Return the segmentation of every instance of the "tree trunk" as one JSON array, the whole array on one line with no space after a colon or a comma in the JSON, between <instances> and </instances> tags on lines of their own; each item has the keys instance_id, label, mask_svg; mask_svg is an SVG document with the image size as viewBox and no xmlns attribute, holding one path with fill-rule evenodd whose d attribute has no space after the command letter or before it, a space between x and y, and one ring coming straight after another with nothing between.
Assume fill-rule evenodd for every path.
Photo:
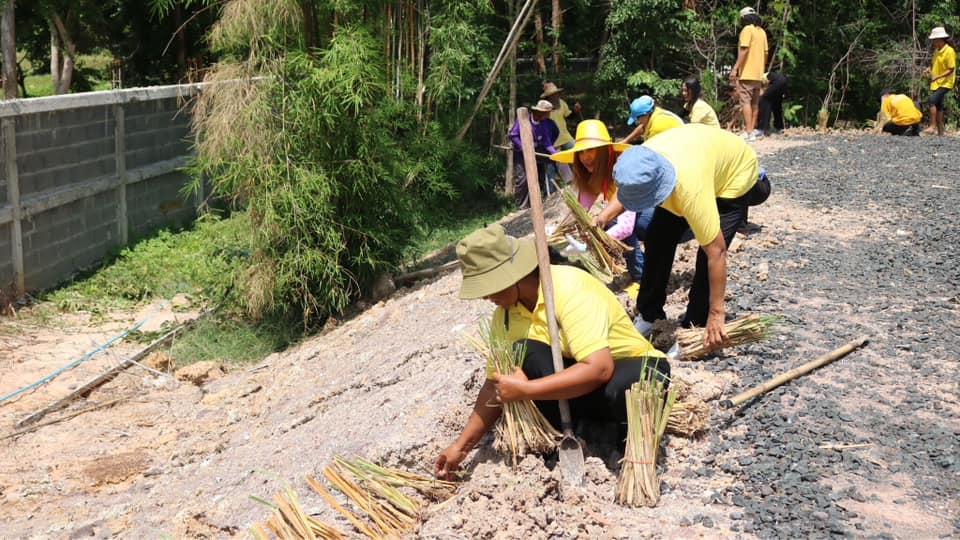
<instances>
[{"instance_id":1,"label":"tree trunk","mask_svg":"<svg viewBox=\"0 0 960 540\"><path fill-rule=\"evenodd\" d=\"M64 55L59 84L54 90L57 95L69 93L72 83L72 78L75 64L76 52L76 46L59 15L55 13L52 16L53 23L58 31L60 41L63 45L64 51Z\"/></svg>"},{"instance_id":2,"label":"tree trunk","mask_svg":"<svg viewBox=\"0 0 960 540\"><path fill-rule=\"evenodd\" d=\"M17 99L17 73L15 27L15 0L8 0L7 4L0 19L0 48L2 48L3 66L3 83L5 99Z\"/></svg>"},{"instance_id":3,"label":"tree trunk","mask_svg":"<svg viewBox=\"0 0 960 540\"><path fill-rule=\"evenodd\" d=\"M562 20L562 12L559 0L553 0L552 5L552 27L553 37L552 54L554 73L560 73L560 36Z\"/></svg>"},{"instance_id":4,"label":"tree trunk","mask_svg":"<svg viewBox=\"0 0 960 540\"><path fill-rule=\"evenodd\" d=\"M300 5L303 16L303 24L305 44L309 52L318 46L318 27L315 3L311 1L301 0Z\"/></svg>"},{"instance_id":5,"label":"tree trunk","mask_svg":"<svg viewBox=\"0 0 960 540\"><path fill-rule=\"evenodd\" d=\"M49 28L51 37L50 50L50 70L53 88L55 91L59 86L60 82L61 64L60 53L61 49L57 30L51 19L49 22Z\"/></svg>"},{"instance_id":6,"label":"tree trunk","mask_svg":"<svg viewBox=\"0 0 960 540\"><path fill-rule=\"evenodd\" d=\"M177 45L176 56L176 60L181 76L186 75L187 71L187 44L182 12L181 2L176 2L173 13L174 17L174 22L176 29L176 41Z\"/></svg>"},{"instance_id":7,"label":"tree trunk","mask_svg":"<svg viewBox=\"0 0 960 540\"><path fill-rule=\"evenodd\" d=\"M544 53L544 47L543 22L541 14L538 9L535 14L535 30L536 46L536 56L539 72L542 76L546 74L546 67Z\"/></svg>"}]
</instances>

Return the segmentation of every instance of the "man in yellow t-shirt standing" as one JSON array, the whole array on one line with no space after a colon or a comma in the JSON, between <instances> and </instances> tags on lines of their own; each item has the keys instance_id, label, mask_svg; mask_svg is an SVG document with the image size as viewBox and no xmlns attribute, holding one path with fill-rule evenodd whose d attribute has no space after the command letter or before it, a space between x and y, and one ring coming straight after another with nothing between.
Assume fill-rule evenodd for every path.
<instances>
[{"instance_id":1,"label":"man in yellow t-shirt standing","mask_svg":"<svg viewBox=\"0 0 960 540\"><path fill-rule=\"evenodd\" d=\"M762 83L768 51L767 35L761 26L761 19L752 7L745 7L740 12L741 21L744 26L739 35L738 57L729 75L730 82L734 87L740 102L744 125L743 138L753 140L764 135L757 128L757 124Z\"/></svg>"},{"instance_id":2,"label":"man in yellow t-shirt standing","mask_svg":"<svg viewBox=\"0 0 960 540\"><path fill-rule=\"evenodd\" d=\"M928 102L930 113L930 126L923 132L931 134L936 133L941 136L944 134L944 103L946 95L955 86L956 76L956 52L944 27L935 27L929 36L934 51L932 61L932 65L929 72L931 78L930 89L932 93L929 98Z\"/></svg>"},{"instance_id":3,"label":"man in yellow t-shirt standing","mask_svg":"<svg viewBox=\"0 0 960 540\"><path fill-rule=\"evenodd\" d=\"M901 94L895 94L889 90L884 90L881 96L881 109L875 132L883 132L898 135L918 136L920 123L922 119L922 113L908 96Z\"/></svg>"},{"instance_id":4,"label":"man in yellow t-shirt standing","mask_svg":"<svg viewBox=\"0 0 960 540\"><path fill-rule=\"evenodd\" d=\"M544 82L541 99L547 99L553 106L553 110L550 114L550 118L557 125L559 132L553 146L559 151L567 150L573 147L574 139L568 128L566 119L574 112L580 113L581 107L580 102L575 102L572 110L561 97L564 89L558 87L552 82ZM549 178L561 177L567 184L573 180L573 174L570 166L561 164L559 165L551 161L547 166L548 170L547 174Z\"/></svg>"},{"instance_id":5,"label":"man in yellow t-shirt standing","mask_svg":"<svg viewBox=\"0 0 960 540\"><path fill-rule=\"evenodd\" d=\"M648 369L653 376L669 381L670 367L665 354L653 347L635 328L616 296L604 285L585 271L569 266L551 265L559 338L565 369L559 373L554 372L546 312L533 239L518 239L507 235L501 226L496 224L473 232L458 243L456 249L463 278L460 291L460 299L486 299L497 306L490 323L491 333L525 349L522 367L512 374L497 374L488 369L488 378L481 388L473 409L459 437L436 458L433 472L439 477L446 477L457 469L471 450L500 417L502 409L492 404L531 400L554 426L560 427L558 399L569 400L573 423L579 428L595 424L615 436L620 430L625 437L626 417L625 391ZM585 430L591 433L604 430Z\"/></svg>"},{"instance_id":6,"label":"man in yellow t-shirt standing","mask_svg":"<svg viewBox=\"0 0 960 540\"><path fill-rule=\"evenodd\" d=\"M666 291L677 246L689 228L700 245L686 313L680 325L705 327L705 345L709 348L720 347L726 339L724 330L727 247L747 215L747 207L763 203L770 194L770 184L758 163L756 154L739 136L701 124L689 124L668 131L641 146L631 147L622 153L613 169L619 200L626 209L637 211L656 207L647 231L643 277L637 301L638 316L634 323L641 334L649 334L655 321L665 318Z\"/></svg>"}]
</instances>

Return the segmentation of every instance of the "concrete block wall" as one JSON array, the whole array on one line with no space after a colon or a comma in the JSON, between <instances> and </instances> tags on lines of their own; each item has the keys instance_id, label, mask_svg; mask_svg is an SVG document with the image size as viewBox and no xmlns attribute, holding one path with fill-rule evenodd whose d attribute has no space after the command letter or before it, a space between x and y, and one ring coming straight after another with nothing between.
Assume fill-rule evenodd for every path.
<instances>
[{"instance_id":1,"label":"concrete block wall","mask_svg":"<svg viewBox=\"0 0 960 540\"><path fill-rule=\"evenodd\" d=\"M0 157L0 291L28 292L51 288L99 262L124 243L139 239L163 227L181 227L195 218L196 200L181 193L190 178L180 170L191 152L189 110L184 107L185 98L200 90L202 84L113 91L0 102L0 115L5 139ZM12 132L15 143L15 168L7 166L12 151L5 140ZM22 245L22 256L18 256L17 244Z\"/></svg>"}]
</instances>

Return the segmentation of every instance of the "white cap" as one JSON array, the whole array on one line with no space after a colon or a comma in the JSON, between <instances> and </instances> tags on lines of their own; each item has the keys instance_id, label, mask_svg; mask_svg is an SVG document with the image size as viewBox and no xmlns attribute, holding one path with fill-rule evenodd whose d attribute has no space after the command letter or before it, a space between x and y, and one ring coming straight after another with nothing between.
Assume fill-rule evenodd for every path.
<instances>
[{"instance_id":1,"label":"white cap","mask_svg":"<svg viewBox=\"0 0 960 540\"><path fill-rule=\"evenodd\" d=\"M553 105L549 101L545 100L539 100L535 106L531 107L532 110L540 112L553 112Z\"/></svg>"},{"instance_id":2,"label":"white cap","mask_svg":"<svg viewBox=\"0 0 960 540\"><path fill-rule=\"evenodd\" d=\"M938 39L943 39L950 38L946 31L944 27L936 27L932 29L931 33L928 38L929 40Z\"/></svg>"},{"instance_id":3,"label":"white cap","mask_svg":"<svg viewBox=\"0 0 960 540\"><path fill-rule=\"evenodd\" d=\"M739 13L741 18L747 15L755 15L756 13L757 12L753 8L748 6L741 9Z\"/></svg>"}]
</instances>

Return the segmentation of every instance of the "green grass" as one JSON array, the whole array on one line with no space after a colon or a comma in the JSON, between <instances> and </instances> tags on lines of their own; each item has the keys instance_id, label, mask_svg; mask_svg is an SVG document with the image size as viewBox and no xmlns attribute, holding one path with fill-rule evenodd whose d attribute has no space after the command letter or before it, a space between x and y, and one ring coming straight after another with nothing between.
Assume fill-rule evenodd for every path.
<instances>
[{"instance_id":1,"label":"green grass","mask_svg":"<svg viewBox=\"0 0 960 540\"><path fill-rule=\"evenodd\" d=\"M284 325L278 322L267 322L255 325L235 318L219 316L212 316L201 321L175 341L170 350L170 354L176 362L178 367L200 361L217 361L225 363L244 364L254 363L274 352L281 350L299 338L301 327L297 325Z\"/></svg>"},{"instance_id":2,"label":"green grass","mask_svg":"<svg viewBox=\"0 0 960 540\"><path fill-rule=\"evenodd\" d=\"M130 247L123 249L115 259L92 274L53 291L40 299L52 303L62 311L87 311L96 314L104 314L115 310L130 309L140 304L159 298L169 299L179 293L190 294L195 303L208 304L219 302L230 289L236 275L249 255L248 238L249 222L245 213L238 213L227 219L219 219L211 214L199 219L193 229L177 233L163 231Z\"/></svg>"},{"instance_id":3,"label":"green grass","mask_svg":"<svg viewBox=\"0 0 960 540\"><path fill-rule=\"evenodd\" d=\"M413 241L404 251L404 260L406 264L411 264L433 251L444 247L461 239L471 232L495 222L508 213L515 209L515 203L507 198L499 197L494 199L482 200L473 206L453 211L445 218L434 223L429 226L421 227Z\"/></svg>"},{"instance_id":4,"label":"green grass","mask_svg":"<svg viewBox=\"0 0 960 540\"><path fill-rule=\"evenodd\" d=\"M109 90L111 86L111 73L112 57L108 51L101 51L90 54L78 55L77 62L77 71L84 70L91 77L92 91ZM25 77L24 84L30 98L49 96L54 94L52 79L45 64L41 71L48 73L35 73L34 65L27 59L23 65L24 73L34 73ZM20 51L19 55L24 53Z\"/></svg>"}]
</instances>

